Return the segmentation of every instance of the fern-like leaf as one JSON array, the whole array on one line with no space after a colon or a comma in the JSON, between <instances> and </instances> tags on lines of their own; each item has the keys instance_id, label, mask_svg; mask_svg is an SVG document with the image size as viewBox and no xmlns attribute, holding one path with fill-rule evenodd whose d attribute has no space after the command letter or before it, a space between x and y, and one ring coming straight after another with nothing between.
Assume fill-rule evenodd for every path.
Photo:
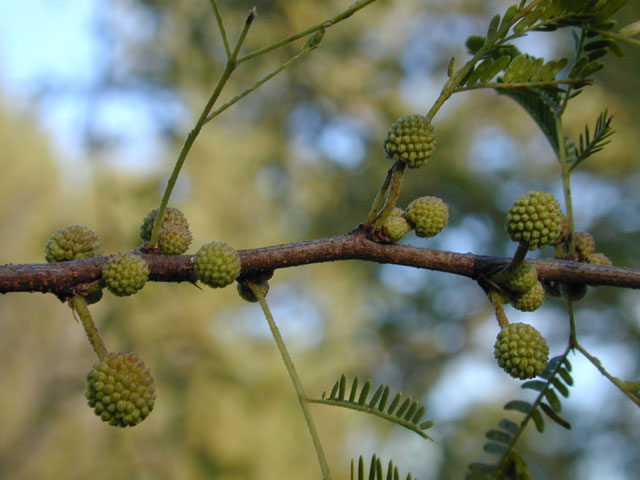
<instances>
[{"instance_id":1,"label":"fern-like leaf","mask_svg":"<svg viewBox=\"0 0 640 480\"><path fill-rule=\"evenodd\" d=\"M608 114L607 109L598 116L592 136L588 124L585 128L584 134L580 134L578 145L574 145L573 148L571 161L572 161L571 169L573 169L589 157L600 151L610 142L609 137L616 133L610 126L611 121L613 116Z\"/></svg>"},{"instance_id":2,"label":"fern-like leaf","mask_svg":"<svg viewBox=\"0 0 640 480\"><path fill-rule=\"evenodd\" d=\"M362 456L359 457L357 468L355 466L355 462L351 460L350 479L353 480L400 480L399 469L394 465L392 460L390 460L385 470L383 468L381 460L373 453L369 466L369 473L367 474L365 470L365 463ZM410 473L406 476L406 480L414 480Z\"/></svg>"},{"instance_id":3,"label":"fern-like leaf","mask_svg":"<svg viewBox=\"0 0 640 480\"><path fill-rule=\"evenodd\" d=\"M522 389L532 390L538 393L537 398L532 403L521 400L513 400L505 403L504 410L519 412L525 416L519 424L511 420L504 418L499 421L498 428L490 429L486 434L486 438L490 441L484 445L483 451L501 457L495 464L479 463L470 464L467 479L485 479L506 478L529 479L525 462L522 458L514 449L516 442L528 424L530 420L541 434L546 427L545 418L569 430L571 426L560 414L562 407L558 393L565 397L569 395L568 386L573 385L573 379L570 373L572 368L571 364L567 358L569 349L562 355L550 359L545 369L537 379L525 381L521 385ZM508 477L504 477L506 472L510 472Z\"/></svg>"},{"instance_id":4,"label":"fern-like leaf","mask_svg":"<svg viewBox=\"0 0 640 480\"><path fill-rule=\"evenodd\" d=\"M431 428L435 423L431 420L421 421L426 411L426 407L422 405L416 400L399 392L394 395L389 403L390 393L390 387L386 385L380 385L369 399L369 394L372 384L370 380L366 381L359 391L359 378L355 377L347 394L347 377L343 374L333 387L328 397L323 393L320 399L307 398L308 402L336 406L359 411L374 415L413 431L423 438L434 440L423 431Z\"/></svg>"}]
</instances>

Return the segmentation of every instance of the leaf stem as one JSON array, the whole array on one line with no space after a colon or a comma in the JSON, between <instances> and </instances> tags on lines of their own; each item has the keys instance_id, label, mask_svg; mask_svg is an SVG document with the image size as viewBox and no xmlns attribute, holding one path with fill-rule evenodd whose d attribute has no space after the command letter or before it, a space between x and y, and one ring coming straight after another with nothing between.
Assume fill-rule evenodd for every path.
<instances>
[{"instance_id":1,"label":"leaf stem","mask_svg":"<svg viewBox=\"0 0 640 480\"><path fill-rule=\"evenodd\" d=\"M568 164L567 157L567 151L566 147L565 136L562 125L562 119L560 114L555 114L555 123L558 142L558 152L559 160L561 165L564 197L569 227L569 238L568 253L572 258L575 253L574 225L574 221L572 205L572 198L570 182L571 171Z\"/></svg>"},{"instance_id":2,"label":"leaf stem","mask_svg":"<svg viewBox=\"0 0 640 480\"><path fill-rule=\"evenodd\" d=\"M395 169L395 162L393 166L388 169L385 180L383 182L374 200L369 213L365 222L365 225L371 224L375 219L382 206L385 197L389 188L392 176Z\"/></svg>"},{"instance_id":3,"label":"leaf stem","mask_svg":"<svg viewBox=\"0 0 640 480\"><path fill-rule=\"evenodd\" d=\"M223 42L227 58L230 58L231 54L230 46L229 45L225 28L223 22L216 0L210 0L210 2L214 11L220 32Z\"/></svg>"},{"instance_id":4,"label":"leaf stem","mask_svg":"<svg viewBox=\"0 0 640 480\"><path fill-rule=\"evenodd\" d=\"M381 217L390 213L396 205L400 192L404 171L406 167L405 163L400 161L396 161L393 167L393 172L388 190L388 194L385 201L384 206L380 214Z\"/></svg>"},{"instance_id":5,"label":"leaf stem","mask_svg":"<svg viewBox=\"0 0 640 480\"><path fill-rule=\"evenodd\" d=\"M305 392L292 360L273 317L262 293L253 283L247 282L259 302L269 326L270 330L275 341L293 385L309 431L312 439L322 474L325 480L333 480L324 453L321 442L307 404L308 398Z\"/></svg>"},{"instance_id":6,"label":"leaf stem","mask_svg":"<svg viewBox=\"0 0 640 480\"><path fill-rule=\"evenodd\" d=\"M640 39L636 39L616 33L600 29L594 28L589 28L588 30L599 34L604 37L608 37L620 41L624 41L637 46L640 46Z\"/></svg>"},{"instance_id":7,"label":"leaf stem","mask_svg":"<svg viewBox=\"0 0 640 480\"><path fill-rule=\"evenodd\" d=\"M570 329L569 344L569 348L572 349L577 348L578 344L577 337L577 329L575 319L575 315L573 306L573 302L569 297L567 300L567 305L569 316Z\"/></svg>"},{"instance_id":8,"label":"leaf stem","mask_svg":"<svg viewBox=\"0 0 640 480\"><path fill-rule=\"evenodd\" d=\"M499 283L504 280L508 278L514 271L520 267L524 261L528 252L528 248L529 244L526 242L520 242L513 257L508 265L502 270L490 278L495 281Z\"/></svg>"},{"instance_id":9,"label":"leaf stem","mask_svg":"<svg viewBox=\"0 0 640 480\"><path fill-rule=\"evenodd\" d=\"M580 38L578 40L576 47L576 52L575 56L574 65L578 62L582 54L586 36L584 30L581 30L580 34ZM572 85L570 85L564 95L564 99L559 114L561 114L565 111L569 101L572 96L573 91Z\"/></svg>"},{"instance_id":10,"label":"leaf stem","mask_svg":"<svg viewBox=\"0 0 640 480\"><path fill-rule=\"evenodd\" d=\"M75 296L71 301L72 307L79 317L82 325L85 331L89 341L94 351L99 359L105 356L108 352L104 343L100 336L97 328L90 313L86 299L82 296Z\"/></svg>"},{"instance_id":11,"label":"leaf stem","mask_svg":"<svg viewBox=\"0 0 640 480\"><path fill-rule=\"evenodd\" d=\"M494 308L496 319L501 329L505 328L510 324L504 310L503 302L499 292L491 289L488 294L490 300Z\"/></svg>"},{"instance_id":12,"label":"leaf stem","mask_svg":"<svg viewBox=\"0 0 640 480\"><path fill-rule=\"evenodd\" d=\"M503 89L530 87L541 87L557 85L567 85L571 86L575 84L583 84L588 81L582 79L562 79L558 80L541 81L521 82L497 82L463 86L455 88L454 93L455 93L486 88L505 88Z\"/></svg>"},{"instance_id":13,"label":"leaf stem","mask_svg":"<svg viewBox=\"0 0 640 480\"><path fill-rule=\"evenodd\" d=\"M349 17L359 10L367 6L377 0L363 0L358 2L354 2L353 5L337 15L318 24L259 49L249 53L238 59L237 63L239 64L251 59L269 52L322 29L329 28Z\"/></svg>"},{"instance_id":14,"label":"leaf stem","mask_svg":"<svg viewBox=\"0 0 640 480\"><path fill-rule=\"evenodd\" d=\"M345 400L329 399L321 399L309 398L306 400L310 403L341 407L373 415L390 422L401 426L417 434L423 438L433 441L433 438L425 433L419 426L404 419L374 408Z\"/></svg>"},{"instance_id":15,"label":"leaf stem","mask_svg":"<svg viewBox=\"0 0 640 480\"><path fill-rule=\"evenodd\" d=\"M252 86L233 98L209 115L207 117L204 123L207 123L216 117L243 98L254 91L281 72L296 62L315 49L318 46L313 46L302 51L274 70L263 77Z\"/></svg>"},{"instance_id":16,"label":"leaf stem","mask_svg":"<svg viewBox=\"0 0 640 480\"><path fill-rule=\"evenodd\" d=\"M600 372L604 376L608 379L619 389L637 405L640 406L640 399L633 395L629 390L625 388L624 383L617 378L611 375L602 365L599 359L591 355L585 348L580 345L576 343L575 348L587 358Z\"/></svg>"}]
</instances>

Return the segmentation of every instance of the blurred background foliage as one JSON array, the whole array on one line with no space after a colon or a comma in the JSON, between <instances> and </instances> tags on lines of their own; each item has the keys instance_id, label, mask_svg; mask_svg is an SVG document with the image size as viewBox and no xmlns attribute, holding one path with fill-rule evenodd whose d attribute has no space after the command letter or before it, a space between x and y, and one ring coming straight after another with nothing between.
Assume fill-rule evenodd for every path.
<instances>
[{"instance_id":1,"label":"blurred background foliage","mask_svg":"<svg viewBox=\"0 0 640 480\"><path fill-rule=\"evenodd\" d=\"M134 429L118 430L101 423L86 405L83 378L95 359L69 309L52 296L13 294L0 298L0 478L241 479L320 478L312 447L292 389L258 307L241 301L233 288L201 291L190 284L150 284L134 298L105 297L92 311L110 350L139 352L154 373L159 397L151 417ZM485 32L489 19L509 5L503 1L380 0L327 32L319 49L207 125L193 148L171 203L186 213L195 236L191 252L207 241L224 240L241 249L333 235L346 232L362 221L389 165L382 154L381 141L390 123L402 114L426 111L444 83L449 57L465 58L465 37ZM492 346L498 328L482 290L465 278L408 268L348 261L276 271L269 298L309 394L317 397L344 372L381 381L423 400L436 424L433 444L373 418L320 406L312 406L335 478L347 478L350 458L375 452L422 479L463 478L467 463L483 458L484 433L498 424L505 401L531 396L494 365ZM88 111L76 133L84 139L84 158L69 164L38 126L38 105L61 93L45 81L32 110L14 107L7 97L0 107L0 263L41 262L46 236L66 224L85 224L101 235L109 254L137 246L139 222L157 203L178 151L221 71L224 53L211 7L207 1L116 0L96 8L93 29L102 46L100 68L82 93ZM454 96L434 120L439 147L429 165L408 175L399 201L403 206L417 196L436 195L445 199L451 208L450 225L435 239L406 238L406 243L461 252L508 256L515 250L502 231L504 213L515 198L530 189L550 189L561 199L558 165L538 128L515 103L488 90ZM596 83L573 101L566 116L566 130L575 136L605 108L616 109L613 143L579 169L573 180L576 229L590 231L615 264L638 268L640 200L638 165L640 105L638 49L622 45L628 56L607 58ZM574 357L576 385L564 406L573 431L550 425L543 436L528 431L519 447L535 478L631 479L640 468L640 414L581 357ZM580 341L622 379L639 380L640 299L634 290L590 289L577 311ZM259 13L245 44L248 52L321 21L346 8L348 1L247 1L219 2L232 40L255 2ZM121 138L100 122L100 108L112 97L132 98L153 126L147 141L160 145L142 172L128 169ZM536 314L506 311L512 321L529 321L547 337L554 355L566 344L568 325L562 302L552 299ZM299 51L302 40L239 67L222 95L226 101ZM531 35L517 42L522 50L549 59L572 54L567 32ZM640 18L640 4L631 1L620 13L622 21Z\"/></svg>"}]
</instances>

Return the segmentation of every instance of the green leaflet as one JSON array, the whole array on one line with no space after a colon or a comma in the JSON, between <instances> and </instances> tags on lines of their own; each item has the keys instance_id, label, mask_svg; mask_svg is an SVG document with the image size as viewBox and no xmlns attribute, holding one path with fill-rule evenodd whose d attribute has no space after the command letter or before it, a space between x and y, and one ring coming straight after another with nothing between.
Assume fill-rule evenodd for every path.
<instances>
[{"instance_id":1,"label":"green leaflet","mask_svg":"<svg viewBox=\"0 0 640 480\"><path fill-rule=\"evenodd\" d=\"M490 39L498 32L498 29L500 25L500 18L501 18L499 14L496 14L492 19L489 25L489 26L487 34L487 38Z\"/></svg>"},{"instance_id":2,"label":"green leaflet","mask_svg":"<svg viewBox=\"0 0 640 480\"><path fill-rule=\"evenodd\" d=\"M514 435L518 434L519 429L519 425L514 422L510 420L506 419L502 419L499 423L499 426L503 429L509 432Z\"/></svg>"},{"instance_id":3,"label":"green leaflet","mask_svg":"<svg viewBox=\"0 0 640 480\"><path fill-rule=\"evenodd\" d=\"M561 417L548 405L541 401L540 405L540 409L552 420L556 423L563 427L567 429L571 429L570 423Z\"/></svg>"},{"instance_id":4,"label":"green leaflet","mask_svg":"<svg viewBox=\"0 0 640 480\"><path fill-rule=\"evenodd\" d=\"M502 444L494 443L486 443L483 448L485 452L493 454L500 455L504 454L507 450L507 446Z\"/></svg>"},{"instance_id":5,"label":"green leaflet","mask_svg":"<svg viewBox=\"0 0 640 480\"><path fill-rule=\"evenodd\" d=\"M366 473L364 460L362 456L359 457L357 469L356 468L353 460L351 461L350 476L350 480L400 480L399 469L394 465L392 460L388 462L386 469L383 469L382 463L375 453L373 454L369 466L369 474ZM408 480L414 480L410 472L405 478Z\"/></svg>"},{"instance_id":6,"label":"green leaflet","mask_svg":"<svg viewBox=\"0 0 640 480\"><path fill-rule=\"evenodd\" d=\"M531 380L524 382L521 386L521 388L526 389L530 389L535 390L539 392L543 391L547 384L546 382L539 380Z\"/></svg>"},{"instance_id":7,"label":"green leaflet","mask_svg":"<svg viewBox=\"0 0 640 480\"><path fill-rule=\"evenodd\" d=\"M519 400L513 400L509 402L504 406L504 410L515 410L527 414L531 411L532 405L527 402Z\"/></svg>"},{"instance_id":8,"label":"green leaflet","mask_svg":"<svg viewBox=\"0 0 640 480\"><path fill-rule=\"evenodd\" d=\"M551 381L553 385L559 393L565 397L565 398L569 396L569 391L567 387L558 379L554 377Z\"/></svg>"},{"instance_id":9,"label":"green leaflet","mask_svg":"<svg viewBox=\"0 0 640 480\"><path fill-rule=\"evenodd\" d=\"M561 403L554 390L550 388L548 388L545 392L545 397L555 412L560 412L562 408Z\"/></svg>"},{"instance_id":10,"label":"green leaflet","mask_svg":"<svg viewBox=\"0 0 640 480\"><path fill-rule=\"evenodd\" d=\"M538 432L542 433L544 432L545 424L544 420L539 410L536 409L531 412L531 418L533 419L535 426L538 431Z\"/></svg>"},{"instance_id":11,"label":"green leaflet","mask_svg":"<svg viewBox=\"0 0 640 480\"><path fill-rule=\"evenodd\" d=\"M501 443L507 444L511 441L513 437L508 433L498 430L493 429L487 432L485 436L490 440Z\"/></svg>"}]
</instances>

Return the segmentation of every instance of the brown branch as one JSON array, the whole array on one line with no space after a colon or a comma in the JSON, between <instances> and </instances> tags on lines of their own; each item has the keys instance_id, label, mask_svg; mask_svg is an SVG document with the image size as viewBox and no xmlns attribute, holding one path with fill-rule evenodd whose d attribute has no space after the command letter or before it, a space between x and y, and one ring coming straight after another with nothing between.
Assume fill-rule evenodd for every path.
<instances>
[{"instance_id":1,"label":"brown branch","mask_svg":"<svg viewBox=\"0 0 640 480\"><path fill-rule=\"evenodd\" d=\"M247 276L254 272L325 262L352 259L409 266L451 273L475 279L494 273L509 264L509 258L456 253L406 245L384 244L373 242L367 238L363 229L360 227L349 233L333 237L239 251L242 265L242 275ZM72 297L85 284L100 280L102 264L110 257L97 257L89 259L49 264L11 264L0 266L0 293L17 292L32 292L53 293L63 300ZM640 269L608 267L555 259L535 259L530 261L536 266L540 280L552 280L576 283L583 283L594 286L605 285L629 288L640 288ZM150 280L166 282L196 281L193 270L193 256L185 255L172 256L152 255L142 255L150 266Z\"/></svg>"}]
</instances>

